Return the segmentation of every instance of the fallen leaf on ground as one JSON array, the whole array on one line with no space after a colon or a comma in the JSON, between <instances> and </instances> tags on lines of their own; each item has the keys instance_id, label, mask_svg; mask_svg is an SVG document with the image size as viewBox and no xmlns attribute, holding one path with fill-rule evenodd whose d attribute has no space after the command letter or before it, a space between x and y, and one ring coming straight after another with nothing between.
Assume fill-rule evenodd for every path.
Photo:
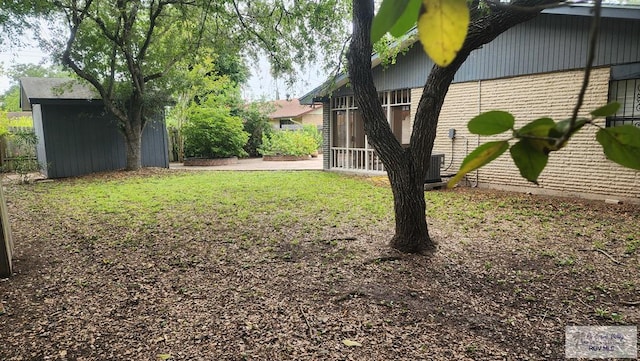
<instances>
[{"instance_id":1,"label":"fallen leaf on ground","mask_svg":"<svg viewBox=\"0 0 640 361\"><path fill-rule=\"evenodd\" d=\"M361 347L362 345L362 344L356 341L354 341L347 339L342 340L343 344L349 347Z\"/></svg>"}]
</instances>

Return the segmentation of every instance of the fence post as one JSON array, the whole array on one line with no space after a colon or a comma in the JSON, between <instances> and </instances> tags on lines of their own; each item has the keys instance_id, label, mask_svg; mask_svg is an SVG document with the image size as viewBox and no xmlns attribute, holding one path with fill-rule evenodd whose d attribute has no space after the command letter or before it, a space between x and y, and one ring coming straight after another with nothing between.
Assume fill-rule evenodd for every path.
<instances>
[{"instance_id":1,"label":"fence post","mask_svg":"<svg viewBox=\"0 0 640 361\"><path fill-rule=\"evenodd\" d=\"M8 213L2 185L0 183L0 261L0 277L9 277L12 273L12 260L13 242L8 215Z\"/></svg>"}]
</instances>

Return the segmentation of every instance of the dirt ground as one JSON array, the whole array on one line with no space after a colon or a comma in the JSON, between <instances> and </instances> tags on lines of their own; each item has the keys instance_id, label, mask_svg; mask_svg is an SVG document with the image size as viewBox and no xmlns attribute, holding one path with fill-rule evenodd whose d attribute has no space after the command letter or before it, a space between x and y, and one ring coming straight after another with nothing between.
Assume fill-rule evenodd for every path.
<instances>
[{"instance_id":1,"label":"dirt ground","mask_svg":"<svg viewBox=\"0 0 640 361\"><path fill-rule=\"evenodd\" d=\"M640 207L581 200L538 197L474 189L456 189L466 201L494 205L479 213L458 218L452 214L429 217L431 234L440 246L434 255L406 255L397 253L384 246L393 229L337 226L295 240L284 237L280 243L250 245L270 230L268 225L248 225L242 230L214 226L206 215L191 215L204 226L196 230L160 223L140 246L123 246L120 241L128 229L102 229L100 224L74 222L74 214L57 214L11 197L11 185L7 191L15 238L20 240L15 256L15 276L0 281L0 360L559 360L564 358L564 330L568 325L637 325L640 319L640 260L633 246L640 221ZM248 242L233 242L241 236Z\"/></svg>"}]
</instances>

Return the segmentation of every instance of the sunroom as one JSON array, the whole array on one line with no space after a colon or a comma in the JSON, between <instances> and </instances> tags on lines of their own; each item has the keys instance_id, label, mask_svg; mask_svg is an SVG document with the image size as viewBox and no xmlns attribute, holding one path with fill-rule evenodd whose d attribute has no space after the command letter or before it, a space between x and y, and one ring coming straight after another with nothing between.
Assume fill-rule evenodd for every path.
<instances>
[{"instance_id":1,"label":"sunroom","mask_svg":"<svg viewBox=\"0 0 640 361\"><path fill-rule=\"evenodd\" d=\"M368 172L366 173L385 172L384 167L376 152L370 144L364 131L364 125L362 116L356 105L353 95L331 97L330 105L330 123L328 169L333 169ZM411 93L410 88L383 92L379 94L383 109L392 131L398 141L404 146L409 146L411 131Z\"/></svg>"}]
</instances>

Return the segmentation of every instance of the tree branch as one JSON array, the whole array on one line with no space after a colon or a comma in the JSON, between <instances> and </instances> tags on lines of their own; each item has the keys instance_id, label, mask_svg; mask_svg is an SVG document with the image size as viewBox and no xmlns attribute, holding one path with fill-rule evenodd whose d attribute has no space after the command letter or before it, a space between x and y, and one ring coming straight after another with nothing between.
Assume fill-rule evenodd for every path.
<instances>
[{"instance_id":1,"label":"tree branch","mask_svg":"<svg viewBox=\"0 0 640 361\"><path fill-rule=\"evenodd\" d=\"M240 11L237 2L234 0L232 2L235 12L240 23L243 28L256 37L259 41L263 43L264 47L267 51L270 59L276 62L277 68L282 68L282 63L277 55L274 51L272 42L271 42L266 39L245 22L244 17Z\"/></svg>"},{"instance_id":2,"label":"tree branch","mask_svg":"<svg viewBox=\"0 0 640 361\"><path fill-rule=\"evenodd\" d=\"M578 114L583 104L587 89L589 84L591 71L593 67L593 62L594 62L601 16L601 4L602 0L595 0L593 11L594 12L590 31L589 50L585 67L583 81L576 104L573 110L568 130L556 141L556 145L564 144L574 132Z\"/></svg>"},{"instance_id":3,"label":"tree branch","mask_svg":"<svg viewBox=\"0 0 640 361\"><path fill-rule=\"evenodd\" d=\"M391 171L403 152L403 148L394 135L387 121L375 86L371 69L371 61L372 47L370 34L372 21L374 14L373 1L363 0L354 0L353 5L353 34L347 55L349 76L354 89L354 96L358 107L363 116L365 132L368 136L369 141L377 151L384 165Z\"/></svg>"}]
</instances>

